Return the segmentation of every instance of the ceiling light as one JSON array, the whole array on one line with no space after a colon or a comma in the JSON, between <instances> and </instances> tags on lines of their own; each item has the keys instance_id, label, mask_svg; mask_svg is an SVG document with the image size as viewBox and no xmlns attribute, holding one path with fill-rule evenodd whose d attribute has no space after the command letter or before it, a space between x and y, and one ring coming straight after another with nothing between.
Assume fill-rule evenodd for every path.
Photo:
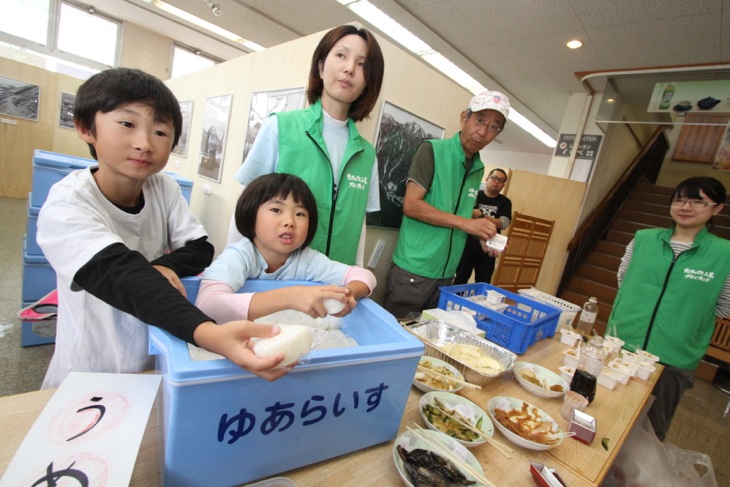
<instances>
[{"instance_id":1,"label":"ceiling light","mask_svg":"<svg viewBox=\"0 0 730 487\"><path fill-rule=\"evenodd\" d=\"M367 0L336 0L340 3L371 24L410 51L418 56L445 75L470 92L474 94L487 89L476 80L440 53L436 51L423 41L406 29ZM558 142L513 108L511 108L509 116L509 120L519 126L548 147L555 148Z\"/></svg>"},{"instance_id":2,"label":"ceiling light","mask_svg":"<svg viewBox=\"0 0 730 487\"><path fill-rule=\"evenodd\" d=\"M183 20L193 24L210 32L218 35L254 51L263 51L265 48L236 34L219 27L213 24L182 10L160 0L152 0L151 4L160 9Z\"/></svg>"},{"instance_id":3,"label":"ceiling light","mask_svg":"<svg viewBox=\"0 0 730 487\"><path fill-rule=\"evenodd\" d=\"M577 49L581 47L582 47L583 43L579 40L575 39L570 41L565 45L569 48L572 49Z\"/></svg>"}]
</instances>

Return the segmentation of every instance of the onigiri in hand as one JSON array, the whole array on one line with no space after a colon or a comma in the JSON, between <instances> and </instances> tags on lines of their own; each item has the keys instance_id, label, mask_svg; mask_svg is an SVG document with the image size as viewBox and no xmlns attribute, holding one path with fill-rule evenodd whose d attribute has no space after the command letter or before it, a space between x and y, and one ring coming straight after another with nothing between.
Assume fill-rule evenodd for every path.
<instances>
[{"instance_id":1,"label":"onigiri in hand","mask_svg":"<svg viewBox=\"0 0 730 487\"><path fill-rule=\"evenodd\" d=\"M263 358L269 357L280 353L284 355L284 359L275 368L282 368L296 362L309 352L312 348L314 341L314 333L311 327L304 325L278 325L280 328L280 333L275 336L267 338L257 338L252 349L256 355Z\"/></svg>"}]
</instances>

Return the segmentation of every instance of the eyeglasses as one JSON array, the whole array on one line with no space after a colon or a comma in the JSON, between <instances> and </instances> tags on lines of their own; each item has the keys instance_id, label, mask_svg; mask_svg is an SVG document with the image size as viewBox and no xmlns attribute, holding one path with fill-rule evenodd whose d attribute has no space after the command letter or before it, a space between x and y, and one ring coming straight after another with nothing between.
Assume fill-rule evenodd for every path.
<instances>
[{"instance_id":1,"label":"eyeglasses","mask_svg":"<svg viewBox=\"0 0 730 487\"><path fill-rule=\"evenodd\" d=\"M502 128L498 123L494 122L488 122L478 117L474 121L475 125L479 128L487 126L487 130L492 133L497 133L501 132Z\"/></svg>"},{"instance_id":2,"label":"eyeglasses","mask_svg":"<svg viewBox=\"0 0 730 487\"><path fill-rule=\"evenodd\" d=\"M506 183L507 179L505 178L500 178L496 176L492 175L493 176L488 176L489 179L496 181L503 184Z\"/></svg>"},{"instance_id":3,"label":"eyeglasses","mask_svg":"<svg viewBox=\"0 0 730 487\"><path fill-rule=\"evenodd\" d=\"M718 203L710 203L706 201L702 200L692 199L688 199L676 198L671 201L671 206L682 207L687 203L693 208L704 208L708 206L717 206Z\"/></svg>"}]
</instances>

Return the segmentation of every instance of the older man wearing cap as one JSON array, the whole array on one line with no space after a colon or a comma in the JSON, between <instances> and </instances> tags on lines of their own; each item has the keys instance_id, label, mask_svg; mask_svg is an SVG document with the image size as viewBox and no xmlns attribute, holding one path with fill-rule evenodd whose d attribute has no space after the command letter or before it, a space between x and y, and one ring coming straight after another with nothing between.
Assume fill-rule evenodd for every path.
<instances>
[{"instance_id":1,"label":"older man wearing cap","mask_svg":"<svg viewBox=\"0 0 730 487\"><path fill-rule=\"evenodd\" d=\"M467 109L460 114L461 131L448 140L429 140L421 144L415 153L409 172L403 208L404 215L391 266L386 277L385 308L399 319L413 318L424 309L434 308L438 305L439 287L452 284L456 269L459 263L467 235L473 235L482 240L488 240L498 232L495 224L487 219L472 219L472 211L484 173L484 166L478 153L500 133L507 121L510 107L508 97L496 91L484 91L473 97Z\"/></svg>"}]
</instances>

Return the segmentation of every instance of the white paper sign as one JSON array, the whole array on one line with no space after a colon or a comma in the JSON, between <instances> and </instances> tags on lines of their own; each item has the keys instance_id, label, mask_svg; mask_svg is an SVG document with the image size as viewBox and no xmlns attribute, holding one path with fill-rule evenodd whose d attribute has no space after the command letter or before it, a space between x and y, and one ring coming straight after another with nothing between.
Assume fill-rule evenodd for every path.
<instances>
[{"instance_id":1,"label":"white paper sign","mask_svg":"<svg viewBox=\"0 0 730 487\"><path fill-rule=\"evenodd\" d=\"M149 415L160 385L161 375L70 373L54 394L33 425L15 454L0 483L0 487L68 485L81 486L128 486Z\"/></svg>"}]
</instances>

